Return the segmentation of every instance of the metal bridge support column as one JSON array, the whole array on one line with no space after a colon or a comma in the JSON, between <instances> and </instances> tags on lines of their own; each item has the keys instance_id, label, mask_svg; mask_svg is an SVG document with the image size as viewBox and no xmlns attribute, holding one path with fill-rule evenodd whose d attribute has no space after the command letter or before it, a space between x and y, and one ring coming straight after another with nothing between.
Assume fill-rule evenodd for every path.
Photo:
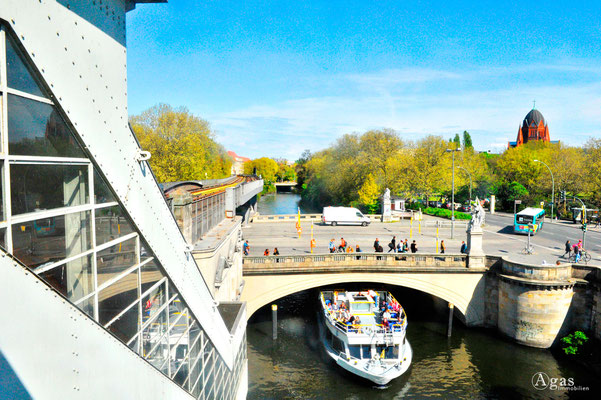
<instances>
[{"instance_id":1,"label":"metal bridge support column","mask_svg":"<svg viewBox=\"0 0 601 400\"><path fill-rule=\"evenodd\" d=\"M273 340L277 340L277 306L278 305L274 304L272 306L272 326Z\"/></svg>"}]
</instances>

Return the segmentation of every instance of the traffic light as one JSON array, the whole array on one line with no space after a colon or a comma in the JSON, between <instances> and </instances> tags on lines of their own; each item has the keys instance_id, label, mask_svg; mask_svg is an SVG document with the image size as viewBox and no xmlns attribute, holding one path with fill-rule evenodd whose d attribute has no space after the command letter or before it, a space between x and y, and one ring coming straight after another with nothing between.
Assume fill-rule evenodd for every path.
<instances>
[{"instance_id":1,"label":"traffic light","mask_svg":"<svg viewBox=\"0 0 601 400\"><path fill-rule=\"evenodd\" d=\"M582 228L581 228L583 232L586 232L587 230L587 224L585 221L582 225Z\"/></svg>"}]
</instances>

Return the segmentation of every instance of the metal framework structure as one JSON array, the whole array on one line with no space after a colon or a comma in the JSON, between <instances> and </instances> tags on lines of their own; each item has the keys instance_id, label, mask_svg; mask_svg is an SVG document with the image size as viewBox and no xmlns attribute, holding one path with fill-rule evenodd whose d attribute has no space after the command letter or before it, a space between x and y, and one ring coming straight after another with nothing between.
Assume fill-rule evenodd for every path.
<instances>
[{"instance_id":1,"label":"metal framework structure","mask_svg":"<svg viewBox=\"0 0 601 400\"><path fill-rule=\"evenodd\" d=\"M241 377L245 374L246 342L242 333L232 335L225 325L193 259L186 251L186 244L145 161L138 157L140 151L127 126L125 68L102 68L101 62L114 63L116 53L125 61L125 10L136 2L119 0L79 1L4 0L0 15L0 247L15 258L14 265L28 270L122 343L121 352L133 352L195 398L231 399L237 396ZM9 331L0 335L0 349L9 361L22 367L26 352L20 353ZM32 371L20 369L17 373L32 394L39 394L41 381L30 380ZM77 349L101 364L114 356L99 354L91 347ZM93 336L82 327L79 335ZM159 397L173 389L165 390L150 397ZM85 367L93 374L94 363ZM56 55L57 48L65 52L63 56ZM67 339L56 348L69 345ZM37 327L44 321L31 321ZM61 328L53 325L49 331Z\"/></svg>"}]
</instances>

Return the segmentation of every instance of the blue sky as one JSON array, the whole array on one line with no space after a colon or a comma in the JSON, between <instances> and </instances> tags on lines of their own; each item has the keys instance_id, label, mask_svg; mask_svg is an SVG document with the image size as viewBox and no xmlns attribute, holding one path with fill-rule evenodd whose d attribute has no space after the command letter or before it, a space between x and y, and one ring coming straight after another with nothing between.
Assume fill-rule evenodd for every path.
<instances>
[{"instance_id":1,"label":"blue sky","mask_svg":"<svg viewBox=\"0 0 601 400\"><path fill-rule=\"evenodd\" d=\"M128 77L129 111L132 115L161 102L184 107L210 122L220 143L241 155L253 158L264 156L296 159L304 149L319 150L328 146L343 134L381 128L395 128L403 138L417 139L431 133L448 137L468 129L478 150L502 151L508 140L514 141L520 124L536 99L536 106L548 121L552 140L561 140L571 145L581 145L591 136L601 136L601 5L596 1L511 2L507 1L351 1L261 1L171 0L166 4L140 5L128 15Z\"/></svg>"}]
</instances>

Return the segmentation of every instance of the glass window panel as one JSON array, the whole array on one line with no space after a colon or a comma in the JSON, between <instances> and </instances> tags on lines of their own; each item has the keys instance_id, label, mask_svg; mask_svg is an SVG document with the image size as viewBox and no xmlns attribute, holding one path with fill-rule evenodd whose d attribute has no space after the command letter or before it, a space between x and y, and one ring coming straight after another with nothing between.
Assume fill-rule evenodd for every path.
<instances>
[{"instance_id":1,"label":"glass window panel","mask_svg":"<svg viewBox=\"0 0 601 400\"><path fill-rule=\"evenodd\" d=\"M104 180L100 175L94 167L94 199L96 204L112 202L116 201L115 197Z\"/></svg>"},{"instance_id":2,"label":"glass window panel","mask_svg":"<svg viewBox=\"0 0 601 400\"><path fill-rule=\"evenodd\" d=\"M91 256L85 256L78 259L74 260L45 272L41 273L39 276L60 292L72 302L75 302L85 296L94 291L94 282L92 268L92 260ZM91 297L78 305L79 308L92 317L94 316L94 299Z\"/></svg>"},{"instance_id":3,"label":"glass window panel","mask_svg":"<svg viewBox=\"0 0 601 400\"><path fill-rule=\"evenodd\" d=\"M12 164L10 168L11 184L11 202L13 215L61 207L82 205L89 202L87 166L75 165L40 165Z\"/></svg>"},{"instance_id":4,"label":"glass window panel","mask_svg":"<svg viewBox=\"0 0 601 400\"><path fill-rule=\"evenodd\" d=\"M154 259L141 267L142 292L144 292L165 276L162 272L157 263ZM148 257L146 257L141 260L148 259Z\"/></svg>"},{"instance_id":5,"label":"glass window panel","mask_svg":"<svg viewBox=\"0 0 601 400\"><path fill-rule=\"evenodd\" d=\"M0 228L0 247L5 250L7 249L6 244L6 234L7 228Z\"/></svg>"},{"instance_id":6,"label":"glass window panel","mask_svg":"<svg viewBox=\"0 0 601 400\"><path fill-rule=\"evenodd\" d=\"M98 284L99 286L103 284L137 263L136 248L136 239L132 238L103 250L97 253L97 262Z\"/></svg>"},{"instance_id":7,"label":"glass window panel","mask_svg":"<svg viewBox=\"0 0 601 400\"><path fill-rule=\"evenodd\" d=\"M135 231L125 216L121 206L114 206L112 207L103 208L95 210L95 219L96 239L97 245L100 245Z\"/></svg>"},{"instance_id":8,"label":"glass window panel","mask_svg":"<svg viewBox=\"0 0 601 400\"><path fill-rule=\"evenodd\" d=\"M47 97L33 77L31 72L26 66L15 46L11 40L6 40L6 51L7 73L7 82L9 87L38 96Z\"/></svg>"},{"instance_id":9,"label":"glass window panel","mask_svg":"<svg viewBox=\"0 0 601 400\"><path fill-rule=\"evenodd\" d=\"M166 301L166 286L165 282L155 288L148 294L142 298L143 323L144 322L152 318Z\"/></svg>"},{"instance_id":10,"label":"glass window panel","mask_svg":"<svg viewBox=\"0 0 601 400\"><path fill-rule=\"evenodd\" d=\"M77 142L73 134L63 119L56 110L54 106L18 96L8 94L8 128L9 154L63 157L77 157L81 158L85 156L80 146Z\"/></svg>"},{"instance_id":11,"label":"glass window panel","mask_svg":"<svg viewBox=\"0 0 601 400\"><path fill-rule=\"evenodd\" d=\"M102 325L106 324L138 299L138 270L134 271L99 292L98 297L99 321ZM138 332L140 323L139 312L139 307L137 303L117 320L112 323L107 329L117 336L121 340L126 343Z\"/></svg>"},{"instance_id":12,"label":"glass window panel","mask_svg":"<svg viewBox=\"0 0 601 400\"><path fill-rule=\"evenodd\" d=\"M0 221L4 221L5 219L4 206L4 163L0 163ZM1 95L0 97L0 106L1 104Z\"/></svg>"},{"instance_id":13,"label":"glass window panel","mask_svg":"<svg viewBox=\"0 0 601 400\"><path fill-rule=\"evenodd\" d=\"M144 329L143 334L143 356L157 368L160 369L163 365L162 372L167 373L169 354L169 342L166 333L168 326L167 311L165 308L149 326Z\"/></svg>"},{"instance_id":14,"label":"glass window panel","mask_svg":"<svg viewBox=\"0 0 601 400\"><path fill-rule=\"evenodd\" d=\"M48 263L56 262L69 257L75 256L91 248L90 212L86 211L31 221L12 225L12 232L13 254L30 268L38 267Z\"/></svg>"}]
</instances>

